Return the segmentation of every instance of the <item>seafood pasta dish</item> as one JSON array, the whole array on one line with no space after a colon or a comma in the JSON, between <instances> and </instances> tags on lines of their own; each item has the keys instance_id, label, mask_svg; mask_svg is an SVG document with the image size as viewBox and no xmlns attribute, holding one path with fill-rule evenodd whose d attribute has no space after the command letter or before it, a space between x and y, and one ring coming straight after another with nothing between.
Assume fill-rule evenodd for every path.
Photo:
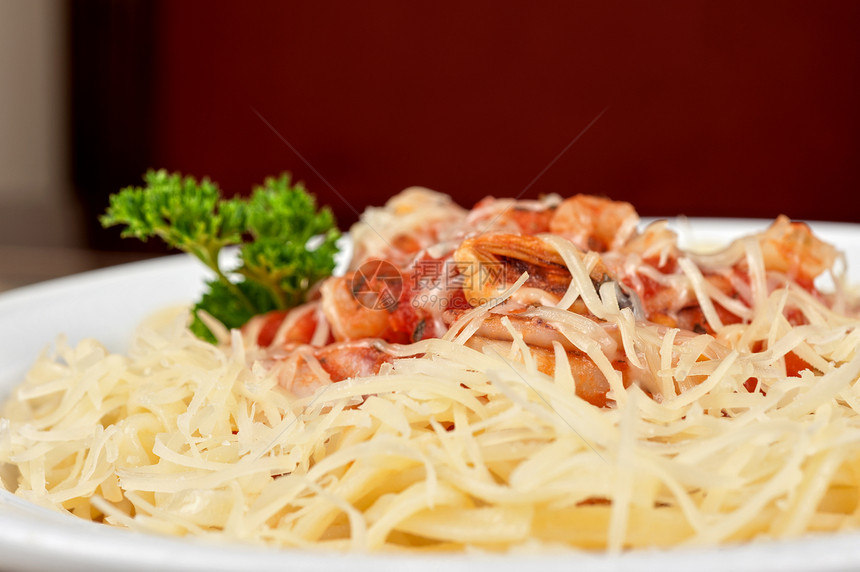
<instances>
[{"instance_id":1,"label":"seafood pasta dish","mask_svg":"<svg viewBox=\"0 0 860 572\"><path fill-rule=\"evenodd\" d=\"M384 551L538 550L565 547L616 552L643 547L710 546L860 528L860 315L857 296L841 276L841 254L802 224L780 216L766 229L708 252L683 249L665 220L643 225L631 204L585 195L524 200L487 198L467 210L440 193L413 187L365 213L349 232L353 254L342 274L299 279L307 289L292 303L251 312L233 324L219 317L216 305L165 309L141 325L126 353L110 353L95 339L58 344L42 356L0 410L0 460L16 470L15 493L33 503L110 525L170 535L197 535L269 546ZM226 287L253 299L256 289ZM240 255L248 269L256 257Z\"/></svg>"}]
</instances>

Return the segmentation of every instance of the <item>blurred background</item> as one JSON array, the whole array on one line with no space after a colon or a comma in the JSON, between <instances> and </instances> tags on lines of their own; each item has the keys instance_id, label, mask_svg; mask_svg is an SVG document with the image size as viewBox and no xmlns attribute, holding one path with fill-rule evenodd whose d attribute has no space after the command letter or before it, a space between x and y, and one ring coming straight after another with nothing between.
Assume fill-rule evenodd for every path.
<instances>
[{"instance_id":1,"label":"blurred background","mask_svg":"<svg viewBox=\"0 0 860 572\"><path fill-rule=\"evenodd\" d=\"M642 215L773 217L781 213L800 219L860 222L860 1L771 1L543 2L505 6L495 2L443 3L249 2L106 0L0 0L0 289L161 253L160 247L124 240L96 223L111 192L138 182L145 169L161 167L218 181L227 194L246 193L267 176L289 170L334 209L342 228L347 228L366 205L377 204L409 185L422 185L448 193L467 207L486 195L535 197L543 193L595 193L632 202Z\"/></svg>"}]
</instances>

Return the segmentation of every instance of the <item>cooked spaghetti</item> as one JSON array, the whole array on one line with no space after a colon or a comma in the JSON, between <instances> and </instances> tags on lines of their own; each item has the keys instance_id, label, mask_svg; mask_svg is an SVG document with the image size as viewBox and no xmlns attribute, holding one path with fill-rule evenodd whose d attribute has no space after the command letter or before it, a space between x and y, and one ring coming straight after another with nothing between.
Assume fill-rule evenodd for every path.
<instances>
[{"instance_id":1,"label":"cooked spaghetti","mask_svg":"<svg viewBox=\"0 0 860 572\"><path fill-rule=\"evenodd\" d=\"M802 225L780 217L770 228L709 255L686 252L662 221L642 229L631 205L583 196L532 201L484 200L469 212L426 190L412 188L366 216L352 231L356 254L346 275L325 280L315 299L291 311L259 316L240 330L229 331L203 316L221 342L214 346L190 334L186 310L165 311L142 325L126 355L110 354L94 339L58 347L42 356L5 405L0 422L0 460L18 468L17 494L37 504L117 526L178 535L206 535L277 546L369 550L499 550L561 546L618 551L640 547L700 546L860 527L860 325L855 298L836 275L834 292L822 293L814 284L832 270L839 254ZM383 262L397 269L396 275L371 274Z\"/></svg>"}]
</instances>

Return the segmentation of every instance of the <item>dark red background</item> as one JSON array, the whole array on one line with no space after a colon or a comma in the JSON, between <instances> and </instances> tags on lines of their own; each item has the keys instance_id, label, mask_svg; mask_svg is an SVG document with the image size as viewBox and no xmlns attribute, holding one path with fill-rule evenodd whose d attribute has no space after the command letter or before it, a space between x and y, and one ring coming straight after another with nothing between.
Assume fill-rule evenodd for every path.
<instances>
[{"instance_id":1,"label":"dark red background","mask_svg":"<svg viewBox=\"0 0 860 572\"><path fill-rule=\"evenodd\" d=\"M289 169L334 208L343 227L357 218L355 213L411 185L423 185L448 193L467 206L486 195L533 197L540 193L597 193L634 202L641 214L772 217L782 212L796 218L860 221L860 45L860 2L733 1L595 2L517 4L474 2L427 5L414 3L210 2L157 2L152 43L154 82L151 88L154 127L150 162L155 166L213 178L229 192L244 192L268 175ZM535 178L581 133L581 137L535 182Z\"/></svg>"}]
</instances>

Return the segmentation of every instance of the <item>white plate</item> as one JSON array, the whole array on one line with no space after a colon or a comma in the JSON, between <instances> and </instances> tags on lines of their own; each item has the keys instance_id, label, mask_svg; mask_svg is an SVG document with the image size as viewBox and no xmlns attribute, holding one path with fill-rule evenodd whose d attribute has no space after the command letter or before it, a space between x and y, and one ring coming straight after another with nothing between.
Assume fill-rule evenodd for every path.
<instances>
[{"instance_id":1,"label":"white plate","mask_svg":"<svg viewBox=\"0 0 860 572\"><path fill-rule=\"evenodd\" d=\"M769 570L846 570L860 568L860 533L808 537L788 542L764 542L706 550L636 551L613 557L600 554L572 553L533 556L521 555L491 556L474 554L442 556L410 555L337 554L292 550L271 550L195 540L160 537L90 523L29 504L0 489L0 569L5 570L172 570L342 570L352 572L392 570L508 571L534 569L542 572L583 567L594 570L720 571ZM149 313L167 305L192 301L199 292L206 274L199 263L182 255L111 268L36 285L0 295L0 398L4 398L19 381L38 354L62 332L73 342L85 337L96 337L113 350L121 351L135 325ZM685 243L723 243L734 237L763 228L768 222L745 220L693 219L679 223ZM845 251L853 283L860 283L860 224L814 223L817 233Z\"/></svg>"}]
</instances>

